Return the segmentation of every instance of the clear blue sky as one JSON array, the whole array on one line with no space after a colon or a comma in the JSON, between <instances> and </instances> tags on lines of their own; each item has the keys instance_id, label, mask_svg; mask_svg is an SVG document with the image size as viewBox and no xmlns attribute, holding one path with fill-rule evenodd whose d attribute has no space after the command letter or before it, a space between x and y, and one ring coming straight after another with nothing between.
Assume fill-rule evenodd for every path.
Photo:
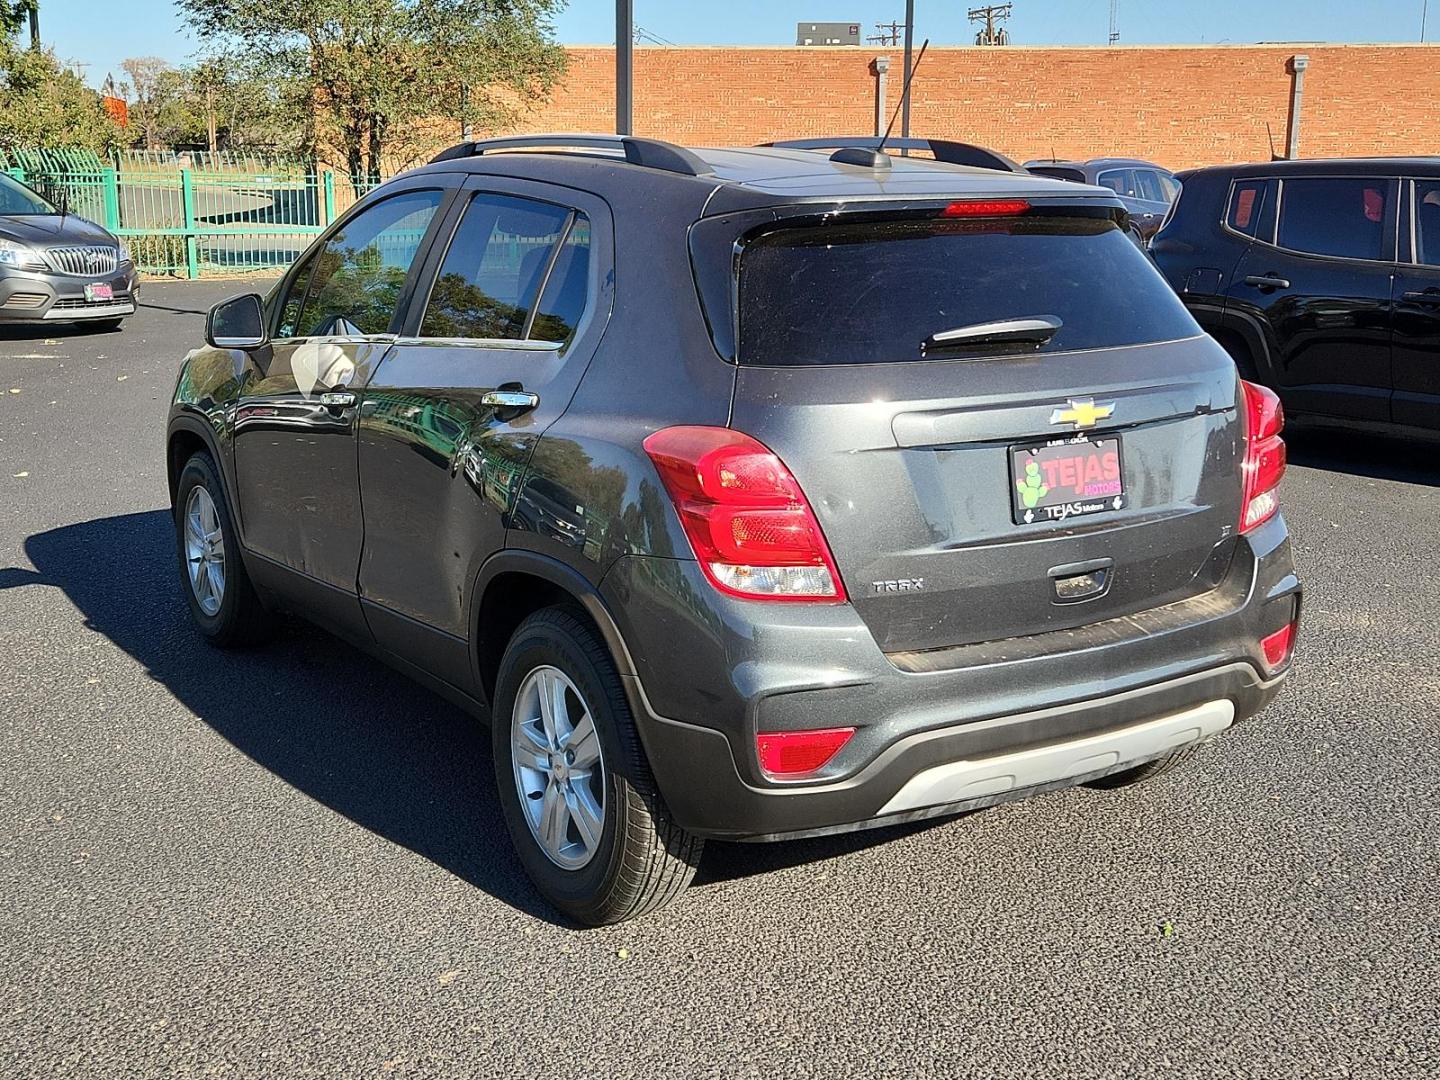
<instances>
[{"instance_id":1,"label":"clear blue sky","mask_svg":"<svg viewBox=\"0 0 1440 1080\"><path fill-rule=\"evenodd\" d=\"M1423 0L1120 0L1119 30L1124 44L1283 41L1418 41ZM657 36L681 44L793 44L795 24L799 20L859 21L869 35L875 22L904 21L904 0L662 0L635 0L636 24ZM185 33L171 0L41 0L42 35L62 58L84 64L88 80L97 85L128 56L157 55L178 64L187 60L198 47ZM1008 25L1015 44L1103 44L1108 28L1108 0L1014 0L1014 14ZM613 0L571 0L555 26L562 42L600 44L614 41ZM963 44L972 40L973 29L965 18L967 0L916 0L916 41L928 35L937 44ZM1427 40L1440 41L1440 0L1431 0Z\"/></svg>"}]
</instances>

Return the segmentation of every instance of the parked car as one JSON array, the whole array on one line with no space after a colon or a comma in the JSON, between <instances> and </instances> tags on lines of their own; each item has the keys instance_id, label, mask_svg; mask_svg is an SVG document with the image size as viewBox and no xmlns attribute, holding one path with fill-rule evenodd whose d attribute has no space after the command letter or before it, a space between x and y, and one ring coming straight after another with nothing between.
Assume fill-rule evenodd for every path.
<instances>
[{"instance_id":1,"label":"parked car","mask_svg":"<svg viewBox=\"0 0 1440 1080\"><path fill-rule=\"evenodd\" d=\"M667 902L690 881L705 838L780 840L946 815L1073 783L1110 788L1155 776L1272 699L1288 672L1301 595L1275 494L1285 463L1275 396L1245 383L1119 226L1125 210L1112 193L1012 171L950 165L948 144L905 140L940 159L889 157L874 146L695 150L639 137L533 136L464 144L371 193L316 241L266 297L240 295L210 312L205 343L183 362L168 419L168 467L184 592L198 632L218 646L257 641L276 606L316 620L490 721L502 812L523 864L544 897L582 923L616 922Z\"/></svg>"},{"instance_id":2,"label":"parked car","mask_svg":"<svg viewBox=\"0 0 1440 1080\"><path fill-rule=\"evenodd\" d=\"M1440 431L1440 158L1341 160L1312 159L1203 169L1183 174L1184 192L1171 218L1152 244L1154 260L1200 323L1233 355L1243 376L1275 389L1289 410L1313 420L1347 426L1429 433Z\"/></svg>"},{"instance_id":3,"label":"parked car","mask_svg":"<svg viewBox=\"0 0 1440 1080\"><path fill-rule=\"evenodd\" d=\"M1040 159L1026 163L1024 167L1032 173L1069 181L1106 187L1115 192L1128 211L1137 236L1147 242L1159 228L1170 206L1178 194L1180 185L1174 174L1153 163L1137 159L1115 158L1097 158L1086 161Z\"/></svg>"},{"instance_id":4,"label":"parked car","mask_svg":"<svg viewBox=\"0 0 1440 1080\"><path fill-rule=\"evenodd\" d=\"M136 267L124 245L105 229L56 205L13 177L0 171L0 324L26 323L84 322L104 328L118 328L125 317L134 313L138 290Z\"/></svg>"}]
</instances>

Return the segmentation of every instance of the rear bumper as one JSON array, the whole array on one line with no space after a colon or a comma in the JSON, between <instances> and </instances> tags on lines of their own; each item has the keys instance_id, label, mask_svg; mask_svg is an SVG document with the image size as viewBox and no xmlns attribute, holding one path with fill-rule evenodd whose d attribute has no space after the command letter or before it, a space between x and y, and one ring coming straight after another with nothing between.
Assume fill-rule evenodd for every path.
<instances>
[{"instance_id":1,"label":"rear bumper","mask_svg":"<svg viewBox=\"0 0 1440 1080\"><path fill-rule=\"evenodd\" d=\"M7 270L0 274L0 324L22 323L79 322L98 319L122 318L134 314L139 290L138 276L133 265L124 265L114 273L93 278L45 273ZM111 285L113 301L86 301L84 286L97 283Z\"/></svg>"},{"instance_id":2,"label":"rear bumper","mask_svg":"<svg viewBox=\"0 0 1440 1080\"><path fill-rule=\"evenodd\" d=\"M1273 698L1286 675L1264 676L1257 642L1298 615L1300 595L1283 522L1278 516L1244 541L1248 558L1230 599L1197 605L1190 619L1136 618L1124 620L1126 631L1074 635L1040 649L1033 638L960 650L939 670L916 670L909 656L885 656L848 605L768 605L722 599L706 586L693 562L632 557L621 561L601 585L631 654L630 699L656 780L676 822L699 835L729 839L776 839L884 825L984 806L1115 772L1211 735L1257 713ZM857 733L821 773L805 781L773 781L760 772L754 751L756 731L855 725Z\"/></svg>"}]
</instances>

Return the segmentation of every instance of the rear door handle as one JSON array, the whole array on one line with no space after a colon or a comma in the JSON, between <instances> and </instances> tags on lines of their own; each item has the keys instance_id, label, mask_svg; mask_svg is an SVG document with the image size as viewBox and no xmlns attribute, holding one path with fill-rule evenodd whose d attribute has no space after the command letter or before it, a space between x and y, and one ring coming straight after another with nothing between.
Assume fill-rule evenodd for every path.
<instances>
[{"instance_id":1,"label":"rear door handle","mask_svg":"<svg viewBox=\"0 0 1440 1080\"><path fill-rule=\"evenodd\" d=\"M1402 294L1402 299L1408 302L1429 305L1435 305L1440 306L1440 289L1432 288L1422 291L1408 291Z\"/></svg>"},{"instance_id":2,"label":"rear door handle","mask_svg":"<svg viewBox=\"0 0 1440 1080\"><path fill-rule=\"evenodd\" d=\"M1243 279L1246 285L1264 289L1289 289L1290 281L1272 274L1264 275L1250 275Z\"/></svg>"},{"instance_id":3,"label":"rear door handle","mask_svg":"<svg viewBox=\"0 0 1440 1080\"><path fill-rule=\"evenodd\" d=\"M517 389L498 389L483 393L481 400L482 405L508 409L530 410L538 406L540 397L535 393Z\"/></svg>"}]
</instances>

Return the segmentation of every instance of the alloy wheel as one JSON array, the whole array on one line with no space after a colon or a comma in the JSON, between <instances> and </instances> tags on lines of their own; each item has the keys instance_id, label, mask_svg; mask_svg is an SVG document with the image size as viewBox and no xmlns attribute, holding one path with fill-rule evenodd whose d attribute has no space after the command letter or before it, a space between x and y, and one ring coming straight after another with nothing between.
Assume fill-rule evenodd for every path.
<instances>
[{"instance_id":1,"label":"alloy wheel","mask_svg":"<svg viewBox=\"0 0 1440 1080\"><path fill-rule=\"evenodd\" d=\"M195 599L202 612L211 617L217 615L223 603L226 577L223 533L214 501L205 487L196 485L189 493L184 512L184 540L186 564L190 586Z\"/></svg>"},{"instance_id":2,"label":"alloy wheel","mask_svg":"<svg viewBox=\"0 0 1440 1080\"><path fill-rule=\"evenodd\" d=\"M561 669L546 665L529 672L516 696L511 725L511 757L522 813L540 849L555 864L566 870L578 870L589 863L599 848L605 824L605 777L603 755L592 713L570 678Z\"/></svg>"}]
</instances>

